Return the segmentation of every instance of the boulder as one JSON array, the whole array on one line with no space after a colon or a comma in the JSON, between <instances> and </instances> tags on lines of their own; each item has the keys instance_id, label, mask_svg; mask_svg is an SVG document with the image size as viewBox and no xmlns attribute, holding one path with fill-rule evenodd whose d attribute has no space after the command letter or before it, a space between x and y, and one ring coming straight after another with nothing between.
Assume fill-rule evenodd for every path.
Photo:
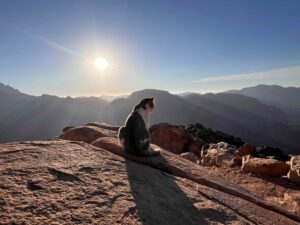
<instances>
[{"instance_id":1,"label":"boulder","mask_svg":"<svg viewBox=\"0 0 300 225\"><path fill-rule=\"evenodd\" d=\"M89 123L88 123L84 126L92 126L102 128L107 130L118 131L119 129L119 127L118 126L114 126L106 123L100 122L91 122Z\"/></svg>"},{"instance_id":2,"label":"boulder","mask_svg":"<svg viewBox=\"0 0 300 225\"><path fill-rule=\"evenodd\" d=\"M188 133L192 135L193 137L202 139L204 142L211 143L225 142L239 147L245 143L240 139L230 135L224 133L219 131L215 131L209 128L206 128L202 125L198 123L194 124L190 124L185 127Z\"/></svg>"},{"instance_id":3,"label":"boulder","mask_svg":"<svg viewBox=\"0 0 300 225\"><path fill-rule=\"evenodd\" d=\"M62 132L63 130L63 134L64 133L70 129L74 128L76 126L68 126L64 128L63 128Z\"/></svg>"},{"instance_id":4,"label":"boulder","mask_svg":"<svg viewBox=\"0 0 300 225\"><path fill-rule=\"evenodd\" d=\"M253 146L250 144L246 143L240 147L236 153L237 156L242 157L250 154L254 152L255 150L254 146Z\"/></svg>"},{"instance_id":5,"label":"boulder","mask_svg":"<svg viewBox=\"0 0 300 225\"><path fill-rule=\"evenodd\" d=\"M188 147L188 151L193 153L197 156L200 156L202 147L205 143L202 139L196 138L190 138L190 143Z\"/></svg>"},{"instance_id":6,"label":"boulder","mask_svg":"<svg viewBox=\"0 0 300 225\"><path fill-rule=\"evenodd\" d=\"M61 139L76 141L82 141L88 143L90 143L99 138L103 137L107 137L111 136L112 137L116 137L118 132L94 126L78 126L80 127L76 127L69 129L64 133L59 136L60 140Z\"/></svg>"},{"instance_id":7,"label":"boulder","mask_svg":"<svg viewBox=\"0 0 300 225\"><path fill-rule=\"evenodd\" d=\"M226 167L230 166L231 167L236 165L235 161L234 160L235 156L235 152L237 151L236 147L227 143L223 142L218 142L220 143L214 144L204 145L201 151L201 155L202 159L201 161L202 165L207 166L211 166L215 165L221 167Z\"/></svg>"},{"instance_id":8,"label":"boulder","mask_svg":"<svg viewBox=\"0 0 300 225\"><path fill-rule=\"evenodd\" d=\"M195 154L192 152L184 152L186 153L181 153L180 156L186 159L195 163L197 163L197 162L199 159L196 154Z\"/></svg>"},{"instance_id":9,"label":"boulder","mask_svg":"<svg viewBox=\"0 0 300 225\"><path fill-rule=\"evenodd\" d=\"M249 155L243 157L242 165L241 170L244 172L248 172L265 175L276 177L279 177L287 174L289 170L289 165L284 162L274 159L256 158Z\"/></svg>"},{"instance_id":10,"label":"boulder","mask_svg":"<svg viewBox=\"0 0 300 225\"><path fill-rule=\"evenodd\" d=\"M190 136L183 126L179 126L171 125L167 123L160 123L154 125L150 128L151 138L151 143L155 144L167 150L176 154L180 154L184 152L190 151L194 153L199 155L200 152L203 144L201 140L197 140Z\"/></svg>"},{"instance_id":11,"label":"boulder","mask_svg":"<svg viewBox=\"0 0 300 225\"><path fill-rule=\"evenodd\" d=\"M237 156L235 157L231 160L231 167L237 167L235 166L241 167L242 165L242 157Z\"/></svg>"},{"instance_id":12,"label":"boulder","mask_svg":"<svg viewBox=\"0 0 300 225\"><path fill-rule=\"evenodd\" d=\"M201 161L202 165L207 166L211 166L228 167L230 166L231 167L234 165L233 160L236 157L232 154L229 154L229 153L221 149L218 149L214 148L212 149L208 149L203 151ZM203 152L206 151L206 153Z\"/></svg>"},{"instance_id":13,"label":"boulder","mask_svg":"<svg viewBox=\"0 0 300 225\"><path fill-rule=\"evenodd\" d=\"M235 146L227 143L225 142L221 142L214 144L210 144L209 147L209 149L216 149L222 151L222 152L234 155L235 154L237 150Z\"/></svg>"},{"instance_id":14,"label":"boulder","mask_svg":"<svg viewBox=\"0 0 300 225\"><path fill-rule=\"evenodd\" d=\"M118 139L114 137L101 137L103 138L99 138L93 141L91 144L97 147L104 149L110 149L110 151L116 153L122 151L122 148L120 144Z\"/></svg>"},{"instance_id":15,"label":"boulder","mask_svg":"<svg viewBox=\"0 0 300 225\"><path fill-rule=\"evenodd\" d=\"M289 170L288 177L289 179L294 182L300 182L300 155L296 155L298 156L293 156L291 159L290 172Z\"/></svg>"}]
</instances>

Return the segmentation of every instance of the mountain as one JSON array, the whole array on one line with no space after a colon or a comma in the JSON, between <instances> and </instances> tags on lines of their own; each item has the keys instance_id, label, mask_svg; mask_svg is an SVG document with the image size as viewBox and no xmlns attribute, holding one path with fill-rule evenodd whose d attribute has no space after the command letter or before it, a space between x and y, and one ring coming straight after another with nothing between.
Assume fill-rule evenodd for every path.
<instances>
[{"instance_id":1,"label":"mountain","mask_svg":"<svg viewBox=\"0 0 300 225\"><path fill-rule=\"evenodd\" d=\"M231 93L238 94L255 98L262 102L266 104L272 105L280 109L286 113L291 120L300 122L300 87L284 87L276 85L257 85L257 86L245 88L240 90L232 90L227 92Z\"/></svg>"},{"instance_id":2,"label":"mountain","mask_svg":"<svg viewBox=\"0 0 300 225\"><path fill-rule=\"evenodd\" d=\"M183 97L185 100L191 103L206 109L207 110L230 121L239 125L239 130L237 131L232 130L232 126L230 124L224 129L222 131L230 133L243 139L248 142L260 145L267 144L274 146L278 146L285 149L291 149L296 150L300 144L297 136L299 132L290 129L289 122L284 112L275 107L264 104L253 98L236 94L220 93L222 94L210 94L200 95L194 94Z\"/></svg>"},{"instance_id":3,"label":"mountain","mask_svg":"<svg viewBox=\"0 0 300 225\"><path fill-rule=\"evenodd\" d=\"M65 125L76 125L88 122L92 120L98 121L103 119L104 111L105 107L108 103L100 98L92 97L70 98L60 98L56 96L44 95L38 97L34 96L30 96L20 92L8 86L1 84L0 87L0 104L1 108L0 117L0 142L14 141L19 140L32 140L50 138L56 136Z\"/></svg>"},{"instance_id":4,"label":"mountain","mask_svg":"<svg viewBox=\"0 0 300 225\"><path fill-rule=\"evenodd\" d=\"M151 96L156 97L156 108L151 117L151 125L160 122L166 122L177 125L186 125L190 123L200 123L207 127L224 132L237 137L241 137L244 141L259 145L266 144L282 148L287 152L292 152L299 151L300 143L299 137L300 131L295 124L291 125L289 119L284 111L272 106L263 103L253 98L237 94L221 93L223 94L207 94L203 95L193 94L183 96L173 95L166 91L147 89L134 92L127 97L118 98L108 102L98 97L62 98L55 96L46 95L38 96L30 96L8 86L0 84L0 142L4 142L22 140L34 140L51 138L57 136L65 126L75 126L87 123L91 121L102 121L119 126L123 124L134 105L143 98Z\"/></svg>"},{"instance_id":5,"label":"mountain","mask_svg":"<svg viewBox=\"0 0 300 225\"><path fill-rule=\"evenodd\" d=\"M128 96L129 95L101 95L100 98L108 102L110 102L118 98L124 98Z\"/></svg>"}]
</instances>

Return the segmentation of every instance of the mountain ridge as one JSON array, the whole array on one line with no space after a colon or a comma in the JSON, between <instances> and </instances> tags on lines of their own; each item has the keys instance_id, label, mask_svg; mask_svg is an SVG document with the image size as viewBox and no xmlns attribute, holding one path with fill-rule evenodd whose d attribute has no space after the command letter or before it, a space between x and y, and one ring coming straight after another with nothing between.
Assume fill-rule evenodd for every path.
<instances>
[{"instance_id":1,"label":"mountain ridge","mask_svg":"<svg viewBox=\"0 0 300 225\"><path fill-rule=\"evenodd\" d=\"M151 117L151 125L160 122L167 122L172 124L181 125L200 123L207 127L227 133L241 138L248 142L258 145L266 144L282 148L288 152L299 151L300 144L298 138L300 131L297 126L289 124L289 119L284 112L276 107L265 104L255 98L238 94L225 93L178 96L167 91L154 89L146 89L133 92L129 96L115 99L110 102L106 101L99 97L79 97L75 98L69 97L63 98L52 95L30 96L10 87L4 86L8 89L13 89L14 91L0 91L0 106L4 109L0 114L0 142L16 141L21 140L33 140L50 138L59 134L62 129L67 126L74 126L92 121L105 121L111 124L122 125L135 104L145 97L156 97L156 108Z\"/></svg>"}]
</instances>

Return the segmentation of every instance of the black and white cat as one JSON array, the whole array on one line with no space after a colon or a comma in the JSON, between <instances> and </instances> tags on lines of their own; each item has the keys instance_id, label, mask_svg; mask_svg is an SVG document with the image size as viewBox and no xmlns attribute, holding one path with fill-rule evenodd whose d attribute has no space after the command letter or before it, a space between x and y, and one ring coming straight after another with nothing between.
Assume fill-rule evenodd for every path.
<instances>
[{"instance_id":1,"label":"black and white cat","mask_svg":"<svg viewBox=\"0 0 300 225\"><path fill-rule=\"evenodd\" d=\"M118 134L120 142L125 152L136 155L143 156L152 156L161 154L159 151L150 150L150 139L149 126L150 114L154 109L154 97L150 98L146 98L140 101L140 103L134 107L132 112L128 116L124 126L120 127Z\"/></svg>"}]
</instances>

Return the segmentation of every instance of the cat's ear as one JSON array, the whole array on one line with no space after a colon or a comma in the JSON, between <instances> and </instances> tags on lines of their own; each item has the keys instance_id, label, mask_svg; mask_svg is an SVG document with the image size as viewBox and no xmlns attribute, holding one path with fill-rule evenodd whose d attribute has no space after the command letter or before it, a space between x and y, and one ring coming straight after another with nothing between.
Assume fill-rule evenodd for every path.
<instances>
[{"instance_id":1,"label":"cat's ear","mask_svg":"<svg viewBox=\"0 0 300 225\"><path fill-rule=\"evenodd\" d=\"M149 98L151 102L155 102L154 101L156 97L153 97Z\"/></svg>"}]
</instances>

